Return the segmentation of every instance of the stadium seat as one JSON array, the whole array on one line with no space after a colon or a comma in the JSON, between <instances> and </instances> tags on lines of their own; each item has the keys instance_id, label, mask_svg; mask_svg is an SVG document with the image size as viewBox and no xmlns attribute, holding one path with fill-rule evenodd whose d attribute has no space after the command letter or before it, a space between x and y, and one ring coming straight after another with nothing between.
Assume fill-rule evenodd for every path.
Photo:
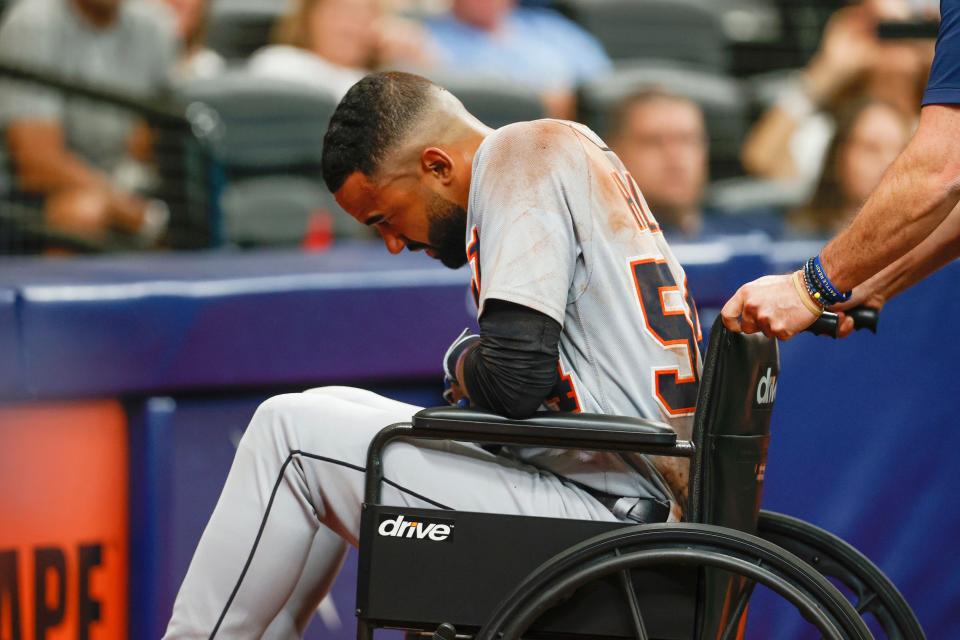
<instances>
[{"instance_id":1,"label":"stadium seat","mask_svg":"<svg viewBox=\"0 0 960 640\"><path fill-rule=\"evenodd\" d=\"M611 57L616 60L639 58L657 58L695 65L706 70L727 71L729 63L726 37L718 14L701 1L695 0L562 0L557 6L599 39Z\"/></svg>"},{"instance_id":2,"label":"stadium seat","mask_svg":"<svg viewBox=\"0 0 960 640\"><path fill-rule=\"evenodd\" d=\"M537 93L531 89L511 83L482 76L463 77L441 74L430 74L431 80L450 91L459 98L470 112L488 126L496 128L515 122L533 120L546 117L545 107Z\"/></svg>"},{"instance_id":3,"label":"stadium seat","mask_svg":"<svg viewBox=\"0 0 960 640\"><path fill-rule=\"evenodd\" d=\"M223 216L223 228L227 242L248 246L267 245L296 245L302 238L309 219L318 210L326 210L332 217L333 232L342 235L364 235L364 229L355 223L337 205L323 184L320 172L323 138L337 101L335 97L317 89L281 81L270 81L238 71L216 78L182 86L179 91L195 121L204 121L216 160L223 169L224 183L219 201Z\"/></svg>"},{"instance_id":4,"label":"stadium seat","mask_svg":"<svg viewBox=\"0 0 960 640\"><path fill-rule=\"evenodd\" d=\"M224 235L232 243L242 247L295 246L302 243L312 225L320 225L322 233L335 237L352 237L365 234L366 229L342 212L333 197L319 180L301 176L273 175L243 179L227 185L220 200L224 213Z\"/></svg>"},{"instance_id":5,"label":"stadium seat","mask_svg":"<svg viewBox=\"0 0 960 640\"><path fill-rule=\"evenodd\" d=\"M748 126L748 105L739 83L732 78L679 65L652 60L643 60L620 65L610 73L590 81L582 87L579 103L580 119L602 135L607 135L611 111L622 99L644 88L657 87L688 97L700 105L705 114L710 140L710 162L711 176L717 179L739 175L742 171L739 160L739 150Z\"/></svg>"},{"instance_id":6,"label":"stadium seat","mask_svg":"<svg viewBox=\"0 0 960 640\"><path fill-rule=\"evenodd\" d=\"M180 97L189 102L200 102L212 108L219 120L217 155L232 170L246 170L256 173L301 167L318 166L321 157L323 137L338 100L334 96L316 88L288 82L255 77L243 71L233 71L216 78L188 83L179 88Z\"/></svg>"},{"instance_id":7,"label":"stadium seat","mask_svg":"<svg viewBox=\"0 0 960 640\"><path fill-rule=\"evenodd\" d=\"M275 22L284 10L284 3L277 0L220 0L211 4L208 24L207 45L228 60L240 60L246 58L257 49L269 43L271 31Z\"/></svg>"}]
</instances>

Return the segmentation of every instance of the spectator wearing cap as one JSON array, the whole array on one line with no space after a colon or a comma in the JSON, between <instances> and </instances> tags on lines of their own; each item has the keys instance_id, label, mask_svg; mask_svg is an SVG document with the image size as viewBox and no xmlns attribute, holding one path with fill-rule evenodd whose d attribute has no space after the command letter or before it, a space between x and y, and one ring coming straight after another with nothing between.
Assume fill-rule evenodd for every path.
<instances>
[{"instance_id":1,"label":"spectator wearing cap","mask_svg":"<svg viewBox=\"0 0 960 640\"><path fill-rule=\"evenodd\" d=\"M149 137L131 114L90 101L76 99L33 83L9 82L0 90L0 124L4 129L17 189L42 199L45 221L50 227L96 241L115 231L124 237L152 241L167 222L164 206L118 187L110 176L132 155L149 156ZM50 74L58 78L145 97L164 90L176 48L172 25L160 7L122 0L28 0L9 7L0 28L0 62Z\"/></svg>"},{"instance_id":2,"label":"spectator wearing cap","mask_svg":"<svg viewBox=\"0 0 960 640\"><path fill-rule=\"evenodd\" d=\"M551 10L536 8L516 7L514 0L453 0L450 11L430 19L426 23L437 51L438 64L443 71L489 77L533 88L543 96L549 114L555 117L571 118L575 112L574 89L586 80L609 69L611 63L601 44L577 25Z\"/></svg>"},{"instance_id":3,"label":"spectator wearing cap","mask_svg":"<svg viewBox=\"0 0 960 640\"><path fill-rule=\"evenodd\" d=\"M704 205L704 194L708 179L709 142L704 116L699 106L688 98L657 88L647 88L627 97L614 110L608 141L635 180L664 233L671 241L700 240L727 234L741 234L759 231L772 235L779 235L780 219L769 212L751 211L732 216L719 211L707 211Z\"/></svg>"}]
</instances>

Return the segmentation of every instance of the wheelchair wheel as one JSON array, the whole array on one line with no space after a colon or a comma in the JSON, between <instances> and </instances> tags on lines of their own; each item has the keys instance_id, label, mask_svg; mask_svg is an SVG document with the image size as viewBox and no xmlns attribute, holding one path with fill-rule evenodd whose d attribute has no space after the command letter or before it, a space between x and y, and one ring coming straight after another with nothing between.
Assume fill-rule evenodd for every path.
<instances>
[{"instance_id":1,"label":"wheelchair wheel","mask_svg":"<svg viewBox=\"0 0 960 640\"><path fill-rule=\"evenodd\" d=\"M838 580L853 594L853 605L861 615L873 614L889 640L923 640L925 635L914 613L898 590L890 581L871 561L849 544L832 534L806 522L786 515L761 510L758 526L758 535L798 556L826 577Z\"/></svg>"},{"instance_id":2,"label":"wheelchair wheel","mask_svg":"<svg viewBox=\"0 0 960 640\"><path fill-rule=\"evenodd\" d=\"M544 563L503 600L477 635L476 640L517 640L546 612L588 583L619 574L636 637L645 640L648 636L629 572L636 569L667 565L713 567L764 585L791 603L826 638L832 640L871 639L870 632L854 608L828 580L797 557L762 539L734 530L714 526L682 523L649 525L625 528L592 538L561 553Z\"/></svg>"}]
</instances>

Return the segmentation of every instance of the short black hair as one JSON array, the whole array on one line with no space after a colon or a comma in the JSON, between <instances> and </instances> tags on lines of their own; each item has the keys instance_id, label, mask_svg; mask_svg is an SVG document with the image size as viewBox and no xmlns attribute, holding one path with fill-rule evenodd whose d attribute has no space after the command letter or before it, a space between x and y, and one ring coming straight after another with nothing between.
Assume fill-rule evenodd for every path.
<instances>
[{"instance_id":1,"label":"short black hair","mask_svg":"<svg viewBox=\"0 0 960 640\"><path fill-rule=\"evenodd\" d=\"M433 83L418 75L400 72L386 72L368 75L352 86L336 108L324 138L322 161L323 178L330 192L338 191L349 175L358 170L370 177L385 156L415 122L428 103Z\"/></svg>"}]
</instances>

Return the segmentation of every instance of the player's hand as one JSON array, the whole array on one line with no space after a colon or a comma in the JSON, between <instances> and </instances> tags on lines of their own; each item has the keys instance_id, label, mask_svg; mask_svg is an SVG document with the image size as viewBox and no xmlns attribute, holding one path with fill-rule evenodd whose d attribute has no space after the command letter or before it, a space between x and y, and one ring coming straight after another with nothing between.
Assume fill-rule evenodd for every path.
<instances>
[{"instance_id":1,"label":"player's hand","mask_svg":"<svg viewBox=\"0 0 960 640\"><path fill-rule=\"evenodd\" d=\"M799 297L792 274L786 275L766 276L742 286L724 306L721 311L722 320L726 328L731 331L747 333L761 332L766 336L786 340L810 326L817 318Z\"/></svg>"},{"instance_id":2,"label":"player's hand","mask_svg":"<svg viewBox=\"0 0 960 640\"><path fill-rule=\"evenodd\" d=\"M480 336L474 334L468 329L464 329L461 333L451 344L448 348L443 358L443 369L445 376L456 383L458 377L457 367L465 352L480 342Z\"/></svg>"},{"instance_id":3,"label":"player's hand","mask_svg":"<svg viewBox=\"0 0 960 640\"><path fill-rule=\"evenodd\" d=\"M449 405L464 408L469 407L470 401L462 387L455 381L446 376L444 380L445 386L442 396Z\"/></svg>"},{"instance_id":4,"label":"player's hand","mask_svg":"<svg viewBox=\"0 0 960 640\"><path fill-rule=\"evenodd\" d=\"M468 407L470 403L469 396L458 381L458 377L461 373L460 369L463 357L469 349L478 344L481 337L473 334L469 329L464 329L459 336L455 339L446 352L443 359L444 381L445 389L442 396L452 406Z\"/></svg>"}]
</instances>

